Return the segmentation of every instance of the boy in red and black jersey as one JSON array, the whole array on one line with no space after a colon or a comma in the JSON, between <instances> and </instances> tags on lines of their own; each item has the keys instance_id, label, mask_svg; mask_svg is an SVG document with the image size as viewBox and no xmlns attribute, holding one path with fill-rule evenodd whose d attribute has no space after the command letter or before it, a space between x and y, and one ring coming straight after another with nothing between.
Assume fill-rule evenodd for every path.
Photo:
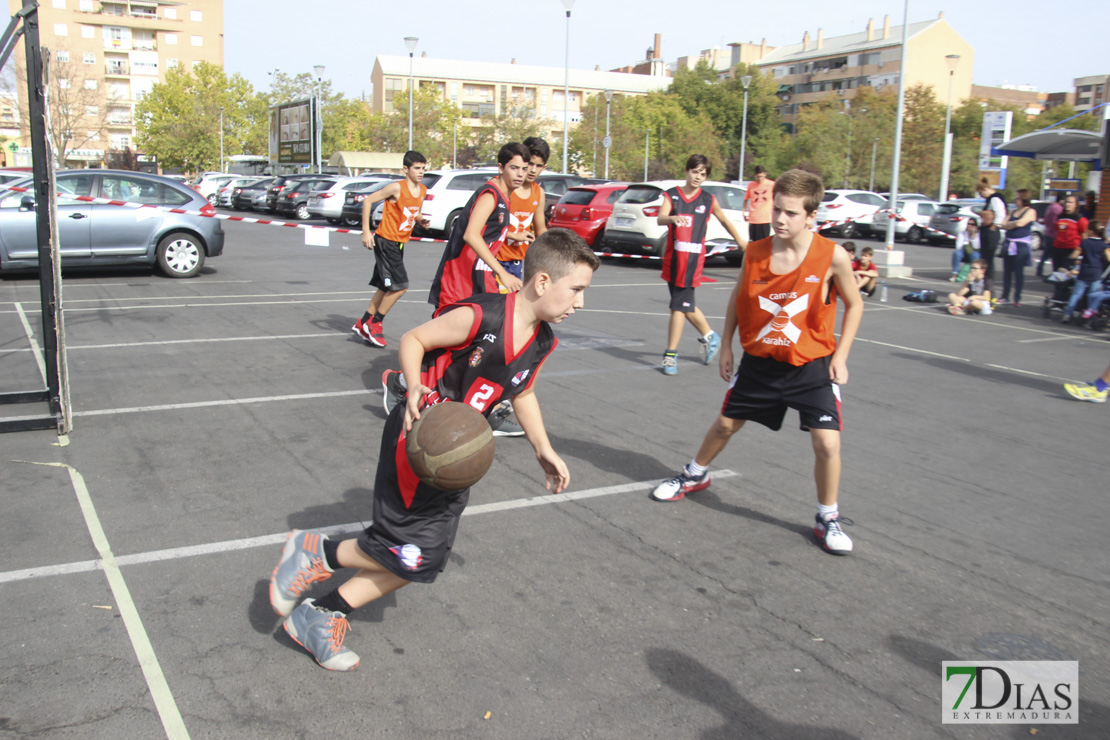
<instances>
[{"instance_id":1,"label":"boy in red and black jersey","mask_svg":"<svg viewBox=\"0 0 1110 740\"><path fill-rule=\"evenodd\" d=\"M704 155L691 155L686 164L686 184L667 190L657 218L657 224L669 226L668 239L663 258L662 278L667 282L671 297L670 304L671 314L668 332L668 342L662 363L662 372L667 375L677 375L677 348L685 320L689 321L700 333L699 340L706 365L715 358L720 346L720 336L711 329L703 313L695 304L694 288L700 285L705 258L705 243L710 215L716 216L742 250L747 244L724 213L715 197L703 190L701 185L710 173L710 164Z\"/></svg>"},{"instance_id":2,"label":"boy in red and black jersey","mask_svg":"<svg viewBox=\"0 0 1110 740\"><path fill-rule=\"evenodd\" d=\"M529 169L530 151L520 143L508 143L498 153L499 174L475 192L465 207L466 216L455 220L427 301L438 309L475 294L499 292L498 279L509 293L520 289L523 282L504 268L496 257L504 242L510 225L508 195L522 185Z\"/></svg>"},{"instance_id":3,"label":"boy in red and black jersey","mask_svg":"<svg viewBox=\"0 0 1110 740\"><path fill-rule=\"evenodd\" d=\"M548 440L533 388L540 369L557 342L549 324L561 322L583 306L583 296L600 262L582 239L566 229L552 229L539 237L530 247L525 261L523 288L516 293L475 295L438 310L432 320L406 333L400 341L399 357L408 393L404 403L393 407L383 432L375 485L371 527L356 538L335 542L319 532L293 532L271 577L271 604L277 613L286 617L285 630L329 670L354 670L360 659L342 644L349 627L346 614L410 583L434 581L448 561L460 517L468 501L469 489L445 492L422 483L409 465L404 442L414 420L430 405L444 402L467 403L487 415L504 399L513 398L517 416L547 478L546 487L557 494L569 485L569 471ZM312 583L328 579L340 567L358 569L356 574L339 588L318 599L296 603Z\"/></svg>"}]
</instances>

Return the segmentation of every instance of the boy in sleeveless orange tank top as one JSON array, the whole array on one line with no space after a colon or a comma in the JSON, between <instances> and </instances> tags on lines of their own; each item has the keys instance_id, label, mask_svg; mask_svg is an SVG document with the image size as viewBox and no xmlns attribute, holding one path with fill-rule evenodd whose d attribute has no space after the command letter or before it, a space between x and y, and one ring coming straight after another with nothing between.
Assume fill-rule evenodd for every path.
<instances>
[{"instance_id":1,"label":"boy in sleeveless orange tank top","mask_svg":"<svg viewBox=\"0 0 1110 740\"><path fill-rule=\"evenodd\" d=\"M851 539L842 531L837 504L840 475L840 386L848 381L847 357L859 327L863 306L846 250L811 230L815 214L825 191L819 177L796 169L783 174L774 186L771 237L750 243L727 312L719 363L722 378L732 381L717 419L706 434L696 456L677 476L659 485L651 495L658 501L677 501L710 485L707 467L748 419L778 431L789 407L798 410L802 429L809 431L815 455L814 473L819 504L814 527L815 537L827 551L844 556L853 550ZM733 377L732 336L738 331L744 355ZM834 335L838 293L845 305L839 342Z\"/></svg>"},{"instance_id":2,"label":"boy in sleeveless orange tank top","mask_svg":"<svg viewBox=\"0 0 1110 740\"><path fill-rule=\"evenodd\" d=\"M531 154L525 182L509 195L510 229L504 244L497 254L498 261L511 274L518 278L522 277L523 263L529 244L547 230L545 218L545 193L535 179L545 169L550 153L550 146L541 137L528 137L522 142ZM500 292L508 292L503 286Z\"/></svg>"},{"instance_id":3,"label":"boy in sleeveless orange tank top","mask_svg":"<svg viewBox=\"0 0 1110 740\"><path fill-rule=\"evenodd\" d=\"M427 226L428 221L420 213L428 189L420 183L426 167L426 158L420 152L408 151L403 158L404 179L393 182L367 196L363 201L362 214L362 244L375 253L375 267L369 284L377 289L364 315L352 327L353 332L374 346L383 347L387 345L382 324L386 315L408 288L408 279L403 260L403 248L410 238L415 225ZM381 223L375 233L370 230L370 220L374 205L385 199Z\"/></svg>"}]
</instances>

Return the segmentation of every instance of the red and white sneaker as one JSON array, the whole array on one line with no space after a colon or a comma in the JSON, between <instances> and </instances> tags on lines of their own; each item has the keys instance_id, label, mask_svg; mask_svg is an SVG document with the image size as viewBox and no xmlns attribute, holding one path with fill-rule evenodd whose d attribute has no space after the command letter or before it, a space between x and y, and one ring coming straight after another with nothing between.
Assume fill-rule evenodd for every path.
<instances>
[{"instance_id":1,"label":"red and white sneaker","mask_svg":"<svg viewBox=\"0 0 1110 740\"><path fill-rule=\"evenodd\" d=\"M360 338L370 342L370 335L369 326L362 321L360 318L352 327L352 331Z\"/></svg>"},{"instance_id":2,"label":"red and white sneaker","mask_svg":"<svg viewBox=\"0 0 1110 740\"><path fill-rule=\"evenodd\" d=\"M367 332L363 336L373 345L377 347L386 347L387 343L384 337L384 330L381 322L375 322L371 320L369 324L363 325Z\"/></svg>"},{"instance_id":3,"label":"red and white sneaker","mask_svg":"<svg viewBox=\"0 0 1110 740\"><path fill-rule=\"evenodd\" d=\"M704 490L710 485L710 478L707 471L699 477L691 476L684 467L677 476L658 485L651 493L652 498L657 501L678 501L684 498L686 494Z\"/></svg>"},{"instance_id":4,"label":"red and white sneaker","mask_svg":"<svg viewBox=\"0 0 1110 740\"><path fill-rule=\"evenodd\" d=\"M838 512L833 514L827 518L823 518L819 512L815 519L814 535L825 550L837 555L847 555L852 551L853 545L852 541L842 530Z\"/></svg>"}]
</instances>

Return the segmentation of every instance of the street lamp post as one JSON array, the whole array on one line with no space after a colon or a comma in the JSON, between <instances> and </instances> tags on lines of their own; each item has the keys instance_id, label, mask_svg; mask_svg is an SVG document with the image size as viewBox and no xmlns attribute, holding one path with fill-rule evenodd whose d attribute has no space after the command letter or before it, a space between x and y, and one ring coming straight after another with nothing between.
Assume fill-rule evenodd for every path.
<instances>
[{"instance_id":1,"label":"street lamp post","mask_svg":"<svg viewBox=\"0 0 1110 740\"><path fill-rule=\"evenodd\" d=\"M748 95L749 86L752 80L752 76L748 75L739 77L744 89L743 115L742 124L742 132L740 153L740 157L738 165L738 181L743 185L743 177L745 156L746 134L747 111Z\"/></svg>"},{"instance_id":2,"label":"street lamp post","mask_svg":"<svg viewBox=\"0 0 1110 740\"><path fill-rule=\"evenodd\" d=\"M872 153L869 186L869 191L874 192L874 183L875 169L877 150L877 146L879 142L879 138L877 136L873 141L873 149Z\"/></svg>"},{"instance_id":3,"label":"street lamp post","mask_svg":"<svg viewBox=\"0 0 1110 740\"><path fill-rule=\"evenodd\" d=\"M316 149L316 165L318 174L322 174L322 98L321 94L322 86L322 77L325 71L325 65L315 65L313 69L317 77L316 104L316 117L315 121L316 135L314 140Z\"/></svg>"},{"instance_id":4,"label":"street lamp post","mask_svg":"<svg viewBox=\"0 0 1110 740\"><path fill-rule=\"evenodd\" d=\"M413 64L414 52L418 42L418 37L409 36L404 38L404 42L409 52L410 62L410 75L408 95L409 99L408 138L408 150L412 150L413 146L413 104L414 94L413 85L414 81L413 72Z\"/></svg>"},{"instance_id":5,"label":"street lamp post","mask_svg":"<svg viewBox=\"0 0 1110 740\"><path fill-rule=\"evenodd\" d=\"M650 132L649 128L646 133L645 142L644 172L644 181L646 182L648 178L648 166L649 154Z\"/></svg>"},{"instance_id":6,"label":"street lamp post","mask_svg":"<svg viewBox=\"0 0 1110 740\"><path fill-rule=\"evenodd\" d=\"M851 114L851 100L845 100L845 109L844 113L847 117L848 123L848 131L847 146L845 158L845 171L843 181L843 186L846 190L849 186L850 161L853 126L853 120Z\"/></svg>"},{"instance_id":7,"label":"street lamp post","mask_svg":"<svg viewBox=\"0 0 1110 740\"><path fill-rule=\"evenodd\" d=\"M457 169L457 128L458 122L456 117L453 126L453 169Z\"/></svg>"},{"instance_id":8,"label":"street lamp post","mask_svg":"<svg viewBox=\"0 0 1110 740\"><path fill-rule=\"evenodd\" d=\"M224 107L219 107L220 117L220 170L221 172L225 171L224 142Z\"/></svg>"},{"instance_id":9,"label":"street lamp post","mask_svg":"<svg viewBox=\"0 0 1110 740\"><path fill-rule=\"evenodd\" d=\"M909 0L904 0L904 5L901 48L900 46L898 103L897 107L892 162L892 170L890 190L890 208L897 208L897 201L901 161L901 152L903 128L903 120L905 104L906 54L908 39L908 16ZM887 251L892 251L894 247L896 222L893 210L888 216L885 241L885 247Z\"/></svg>"},{"instance_id":10,"label":"street lamp post","mask_svg":"<svg viewBox=\"0 0 1110 740\"><path fill-rule=\"evenodd\" d=\"M952 106L952 98L954 79L954 73L961 56L957 54L950 54L945 57L949 67L949 84L946 114L944 148L942 164L942 170L938 200L942 202L947 200L951 161L952 141L952 136L950 129Z\"/></svg>"},{"instance_id":11,"label":"street lamp post","mask_svg":"<svg viewBox=\"0 0 1110 740\"><path fill-rule=\"evenodd\" d=\"M610 107L614 91L608 89L603 92L606 100L606 134L603 142L605 153L605 179L609 179L609 154L612 142L610 135Z\"/></svg>"},{"instance_id":12,"label":"street lamp post","mask_svg":"<svg viewBox=\"0 0 1110 740\"><path fill-rule=\"evenodd\" d=\"M568 116L569 108L569 34L571 10L575 0L561 0L566 12L566 36L565 59L564 100L563 164L562 172L568 175L569 137L569 120Z\"/></svg>"}]
</instances>

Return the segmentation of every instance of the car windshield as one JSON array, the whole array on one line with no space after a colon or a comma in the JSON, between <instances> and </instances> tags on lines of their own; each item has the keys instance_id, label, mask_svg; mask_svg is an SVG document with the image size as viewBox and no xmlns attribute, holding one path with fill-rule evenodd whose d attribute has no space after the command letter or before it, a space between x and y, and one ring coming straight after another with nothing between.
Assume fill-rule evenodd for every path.
<instances>
[{"instance_id":1,"label":"car windshield","mask_svg":"<svg viewBox=\"0 0 1110 740\"><path fill-rule=\"evenodd\" d=\"M953 214L958 212L962 209L959 205L955 204L943 204L937 207L936 213L941 214Z\"/></svg>"},{"instance_id":2,"label":"car windshield","mask_svg":"<svg viewBox=\"0 0 1110 740\"><path fill-rule=\"evenodd\" d=\"M654 186L631 186L623 192L617 202L619 203L640 204L648 203L659 198L662 193L661 189Z\"/></svg>"},{"instance_id":3,"label":"car windshield","mask_svg":"<svg viewBox=\"0 0 1110 740\"><path fill-rule=\"evenodd\" d=\"M587 205L592 201L596 194L594 190L578 189L569 189L559 202L562 205Z\"/></svg>"},{"instance_id":4,"label":"car windshield","mask_svg":"<svg viewBox=\"0 0 1110 740\"><path fill-rule=\"evenodd\" d=\"M822 203L827 203L832 201L839 197L838 193L827 191L824 195L822 199Z\"/></svg>"}]
</instances>

